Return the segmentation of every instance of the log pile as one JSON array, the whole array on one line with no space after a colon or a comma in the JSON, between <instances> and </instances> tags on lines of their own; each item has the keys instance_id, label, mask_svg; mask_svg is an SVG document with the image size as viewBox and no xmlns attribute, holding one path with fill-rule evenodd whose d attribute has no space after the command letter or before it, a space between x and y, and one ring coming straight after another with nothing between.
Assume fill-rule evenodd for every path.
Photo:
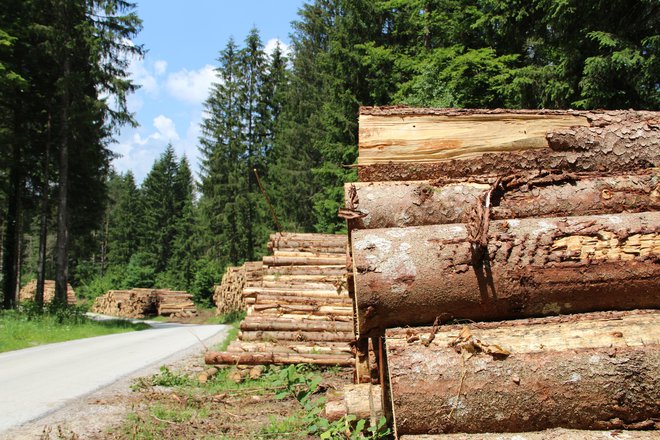
<instances>
[{"instance_id":1,"label":"log pile","mask_svg":"<svg viewBox=\"0 0 660 440\"><path fill-rule=\"evenodd\" d=\"M213 299L216 305L216 315L222 315L246 310L246 305L243 296L243 289L246 287L256 287L260 286L263 273L263 263L259 261L257 262L247 262L243 265L239 267L228 267L222 278L221 284L215 287Z\"/></svg>"},{"instance_id":2,"label":"log pile","mask_svg":"<svg viewBox=\"0 0 660 440\"><path fill-rule=\"evenodd\" d=\"M157 289L134 288L130 290L111 290L101 296L97 297L90 310L95 313L127 318L135 318L139 319L157 315L181 318L197 316L197 310L192 300L192 295L186 292Z\"/></svg>"},{"instance_id":3,"label":"log pile","mask_svg":"<svg viewBox=\"0 0 660 440\"><path fill-rule=\"evenodd\" d=\"M346 289L346 235L280 233L271 235L269 243L270 255L264 257L261 280L247 281L242 293L247 306L247 316L241 324L238 339L230 344L225 353L206 353L206 364L228 364L237 365L307 363L323 365L352 365L354 361L350 344L354 339L353 311L351 300Z\"/></svg>"},{"instance_id":4,"label":"log pile","mask_svg":"<svg viewBox=\"0 0 660 440\"><path fill-rule=\"evenodd\" d=\"M36 293L37 280L30 280L19 292L19 302L28 301L34 301ZM55 297L56 283L54 280L44 280L44 303L51 303ZM77 298L75 292L69 283L67 286L67 303L74 306L77 302Z\"/></svg>"},{"instance_id":5,"label":"log pile","mask_svg":"<svg viewBox=\"0 0 660 440\"><path fill-rule=\"evenodd\" d=\"M601 438L607 430L658 429L660 390L658 385L660 325L660 112L614 111L447 110L383 107L361 109L358 169L359 181L345 186L346 205L339 213L349 222L350 290L354 299L356 317L357 381L382 384L384 408L397 436L416 438L499 438L497 433L522 433L520 438Z\"/></svg>"}]
</instances>

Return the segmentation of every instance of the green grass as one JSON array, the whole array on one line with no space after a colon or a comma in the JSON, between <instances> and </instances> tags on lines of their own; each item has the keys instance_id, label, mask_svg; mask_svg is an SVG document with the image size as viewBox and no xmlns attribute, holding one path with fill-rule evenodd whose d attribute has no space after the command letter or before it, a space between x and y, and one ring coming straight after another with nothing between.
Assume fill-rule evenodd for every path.
<instances>
[{"instance_id":1,"label":"green grass","mask_svg":"<svg viewBox=\"0 0 660 440\"><path fill-rule=\"evenodd\" d=\"M95 321L87 318L79 311L62 311L53 310L42 313L37 313L28 308L20 311L0 311L0 352L4 352L46 344L110 334L122 333L149 328L147 324L142 323L136 324L121 320Z\"/></svg>"}]
</instances>

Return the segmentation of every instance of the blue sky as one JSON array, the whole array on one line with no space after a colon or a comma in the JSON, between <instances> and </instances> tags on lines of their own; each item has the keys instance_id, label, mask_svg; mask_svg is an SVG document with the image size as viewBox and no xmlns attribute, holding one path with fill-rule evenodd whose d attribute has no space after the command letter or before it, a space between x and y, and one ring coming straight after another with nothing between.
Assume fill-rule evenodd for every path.
<instances>
[{"instance_id":1,"label":"blue sky","mask_svg":"<svg viewBox=\"0 0 660 440\"><path fill-rule=\"evenodd\" d=\"M199 124L202 118L203 104L214 78L217 57L232 35L240 45L252 27L258 28L266 49L272 48L277 40L285 49L290 42L291 22L297 18L297 12L305 0L199 0L179 1L137 0L138 14L143 21L143 29L134 42L143 45L148 52L142 60L132 60L130 69L134 81L142 87L129 98L129 108L135 114L140 126L134 129L125 126L110 149L122 156L112 162L118 172L132 171L138 182L142 181L168 143L172 143L178 157L186 154L196 175L198 168L197 139L199 135Z\"/></svg>"}]
</instances>

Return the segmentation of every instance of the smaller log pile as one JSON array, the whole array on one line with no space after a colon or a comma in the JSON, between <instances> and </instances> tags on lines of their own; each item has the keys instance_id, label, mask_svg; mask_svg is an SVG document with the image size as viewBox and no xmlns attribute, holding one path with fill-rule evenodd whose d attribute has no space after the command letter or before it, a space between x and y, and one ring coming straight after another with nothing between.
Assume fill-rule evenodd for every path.
<instances>
[{"instance_id":1,"label":"smaller log pile","mask_svg":"<svg viewBox=\"0 0 660 440\"><path fill-rule=\"evenodd\" d=\"M234 312L242 311L246 310L246 305L243 296L243 289L246 287L256 287L260 285L263 273L263 263L259 261L257 262L247 262L239 267L228 267L222 278L221 284L215 286L214 294L213 298L216 305L216 315L218 316Z\"/></svg>"},{"instance_id":2,"label":"smaller log pile","mask_svg":"<svg viewBox=\"0 0 660 440\"><path fill-rule=\"evenodd\" d=\"M135 288L130 290L111 290L96 299L90 310L93 312L113 316L139 319L157 315L175 317L189 317L196 316L197 310L192 300L192 295L185 292L156 289Z\"/></svg>"},{"instance_id":3,"label":"smaller log pile","mask_svg":"<svg viewBox=\"0 0 660 440\"><path fill-rule=\"evenodd\" d=\"M154 290L157 313L160 316L165 316L183 318L193 317L197 315L197 310L195 305L192 300L192 295L184 291L172 291L164 289Z\"/></svg>"},{"instance_id":4,"label":"smaller log pile","mask_svg":"<svg viewBox=\"0 0 660 440\"><path fill-rule=\"evenodd\" d=\"M345 287L346 271L346 236L319 234L303 234L285 233L271 235L269 245L271 255L263 257L263 275L260 283L247 281L242 294L248 307L246 319L241 323L238 340L231 343L225 353L206 353L206 364L269 364L310 363L322 365L353 365L353 355L349 343L354 340L352 304Z\"/></svg>"},{"instance_id":5,"label":"smaller log pile","mask_svg":"<svg viewBox=\"0 0 660 440\"><path fill-rule=\"evenodd\" d=\"M19 292L19 302L28 301L34 301L36 293L37 280L30 280ZM54 280L44 280L44 303L51 303L55 297L56 283ZM76 294L70 284L67 284L67 303L74 306L77 302Z\"/></svg>"},{"instance_id":6,"label":"smaller log pile","mask_svg":"<svg viewBox=\"0 0 660 440\"><path fill-rule=\"evenodd\" d=\"M360 109L359 183L345 185L346 206L339 214L349 221L350 285L356 308L357 380L382 384L384 408L396 435L406 439L473 438L511 438L498 433L517 433L514 438L610 438L605 430L619 430L629 438L651 438L633 430L658 429L660 390L658 383L660 332L660 113L639 111L562 111L424 109L384 107Z\"/></svg>"}]
</instances>

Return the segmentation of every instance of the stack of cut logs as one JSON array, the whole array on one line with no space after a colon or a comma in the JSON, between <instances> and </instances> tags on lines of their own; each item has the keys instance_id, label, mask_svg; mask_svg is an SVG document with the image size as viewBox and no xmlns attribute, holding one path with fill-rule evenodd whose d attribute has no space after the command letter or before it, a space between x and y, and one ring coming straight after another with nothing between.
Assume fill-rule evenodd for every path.
<instances>
[{"instance_id":1,"label":"stack of cut logs","mask_svg":"<svg viewBox=\"0 0 660 440\"><path fill-rule=\"evenodd\" d=\"M248 306L246 319L241 323L238 340L231 343L226 352L219 353L211 352L206 355L206 364L228 364L232 365L310 363L322 365L352 365L354 361L349 343L354 340L353 309L345 286L346 274L346 235L280 233L271 235L269 245L271 255L263 257L263 274L261 283L246 286L243 290L244 299Z\"/></svg>"},{"instance_id":2,"label":"stack of cut logs","mask_svg":"<svg viewBox=\"0 0 660 440\"><path fill-rule=\"evenodd\" d=\"M348 284L356 306L358 342L358 382L381 383L385 408L397 436L410 440L444 438L504 438L500 433L531 432L514 438L611 438L603 430L625 430L624 438L652 438L641 429L658 429L660 414L660 177L660 112L627 111L588 112L566 111L448 110L385 107L360 110L359 183L346 185L346 206L339 214L348 220L352 271Z\"/></svg>"},{"instance_id":3,"label":"stack of cut logs","mask_svg":"<svg viewBox=\"0 0 660 440\"><path fill-rule=\"evenodd\" d=\"M28 301L34 301L36 293L37 280L30 280L19 292L19 302ZM44 280L44 303L50 303L55 297L56 284L54 280ZM67 302L69 305L73 305L77 303L77 299L74 291L70 284L67 284Z\"/></svg>"},{"instance_id":4,"label":"stack of cut logs","mask_svg":"<svg viewBox=\"0 0 660 440\"><path fill-rule=\"evenodd\" d=\"M222 278L221 284L215 287L213 299L217 307L216 312L217 316L245 310L246 306L243 296L243 289L246 287L257 287L261 285L263 270L263 265L261 261L256 262L247 262L243 265L239 267L228 267Z\"/></svg>"},{"instance_id":5,"label":"stack of cut logs","mask_svg":"<svg viewBox=\"0 0 660 440\"><path fill-rule=\"evenodd\" d=\"M157 289L135 288L131 290L111 290L101 296L97 297L91 309L92 312L127 318L143 318L151 316L190 317L197 315L197 310L192 300L192 295L186 292Z\"/></svg>"}]
</instances>

